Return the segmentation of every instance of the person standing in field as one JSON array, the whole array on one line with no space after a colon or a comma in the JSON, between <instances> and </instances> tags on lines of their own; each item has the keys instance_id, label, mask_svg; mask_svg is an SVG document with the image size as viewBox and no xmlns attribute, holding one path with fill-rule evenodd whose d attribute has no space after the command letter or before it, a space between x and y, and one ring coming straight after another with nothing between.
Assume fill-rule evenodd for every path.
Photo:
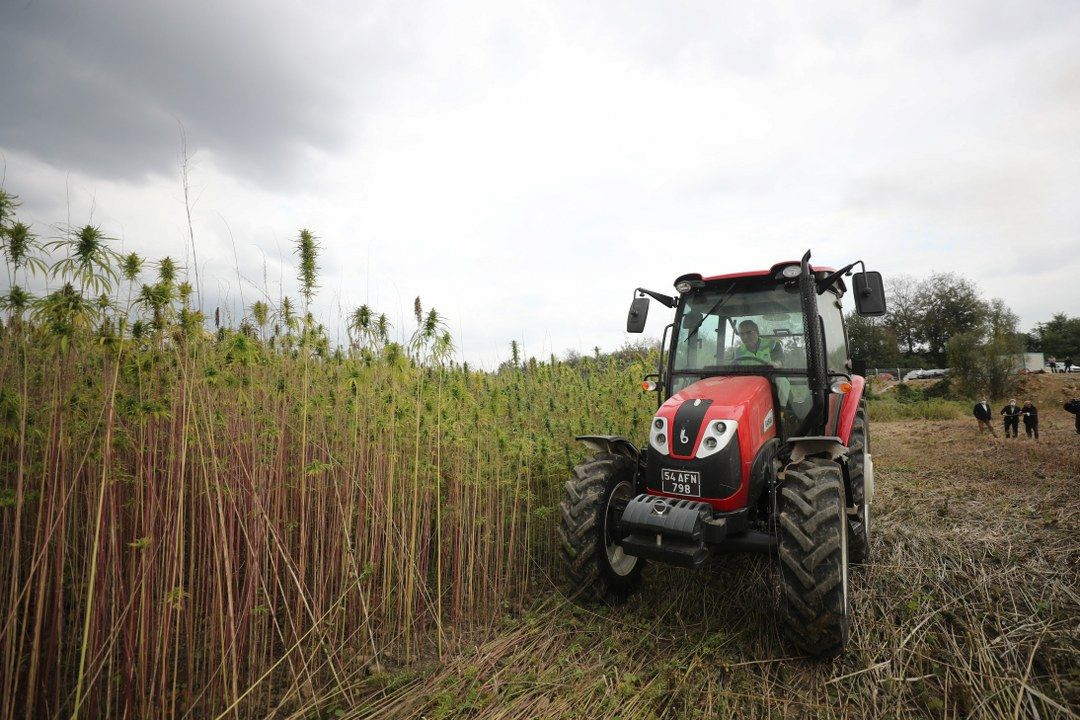
<instances>
[{"instance_id":1,"label":"person standing in field","mask_svg":"<svg viewBox=\"0 0 1080 720\"><path fill-rule=\"evenodd\" d=\"M1048 363L1050 370L1052 374L1057 372L1057 364L1056 359L1053 355L1048 358Z\"/></svg>"},{"instance_id":2,"label":"person standing in field","mask_svg":"<svg viewBox=\"0 0 1080 720\"><path fill-rule=\"evenodd\" d=\"M1011 399L1008 405L1002 408L1000 414L1004 416L1005 437L1018 438L1019 421L1021 409L1016 403L1016 399Z\"/></svg>"},{"instance_id":3,"label":"person standing in field","mask_svg":"<svg viewBox=\"0 0 1080 720\"><path fill-rule=\"evenodd\" d=\"M1072 370L1072 366L1073 364L1071 356L1066 356L1064 363L1065 372L1069 374Z\"/></svg>"},{"instance_id":4,"label":"person standing in field","mask_svg":"<svg viewBox=\"0 0 1080 720\"><path fill-rule=\"evenodd\" d=\"M987 400L983 399L973 407L973 415L978 423L979 433L981 434L985 431L989 431L992 435L996 437L996 432L992 426L991 421L991 411Z\"/></svg>"},{"instance_id":5,"label":"person standing in field","mask_svg":"<svg viewBox=\"0 0 1080 720\"><path fill-rule=\"evenodd\" d=\"M1038 411L1031 400L1027 400L1021 409L1025 431L1027 438L1039 439L1038 420Z\"/></svg>"},{"instance_id":6,"label":"person standing in field","mask_svg":"<svg viewBox=\"0 0 1080 720\"><path fill-rule=\"evenodd\" d=\"M1076 432L1080 435L1080 399L1074 398L1064 404L1064 409L1068 412L1072 413L1075 417L1075 424Z\"/></svg>"}]
</instances>

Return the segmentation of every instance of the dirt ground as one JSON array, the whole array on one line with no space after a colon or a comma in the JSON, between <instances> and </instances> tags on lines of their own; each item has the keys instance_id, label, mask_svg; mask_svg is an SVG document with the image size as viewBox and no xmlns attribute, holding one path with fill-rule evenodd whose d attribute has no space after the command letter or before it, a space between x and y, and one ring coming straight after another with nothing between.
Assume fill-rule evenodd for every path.
<instances>
[{"instance_id":1,"label":"dirt ground","mask_svg":"<svg viewBox=\"0 0 1080 720\"><path fill-rule=\"evenodd\" d=\"M332 706L337 717L518 718L557 717L586 718L1037 718L1078 717L1080 696L1080 441L1066 412L1048 403L1067 390L1056 381L1038 389L1043 413L1040 442L978 436L973 421L881 423L871 429L877 480L871 562L852 573L853 632L848 650L834 660L819 663L798 657L780 639L775 619L777 573L770 557L726 556L697 574L650 565L642 594L620 608L580 607L565 600L553 586L527 612L507 610L500 632L443 664L370 676Z\"/></svg>"}]
</instances>

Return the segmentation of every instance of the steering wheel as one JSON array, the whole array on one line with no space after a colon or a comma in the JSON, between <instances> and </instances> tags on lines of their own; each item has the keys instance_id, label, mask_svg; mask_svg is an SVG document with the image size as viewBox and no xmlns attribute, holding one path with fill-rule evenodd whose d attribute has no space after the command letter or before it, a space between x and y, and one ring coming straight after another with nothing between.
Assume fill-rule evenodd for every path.
<instances>
[{"instance_id":1,"label":"steering wheel","mask_svg":"<svg viewBox=\"0 0 1080 720\"><path fill-rule=\"evenodd\" d=\"M769 366L773 366L773 363L771 361L767 361L755 355L743 355L745 356L738 357L734 359L734 364L738 365L739 364L746 360L751 360L755 361L759 364Z\"/></svg>"}]
</instances>

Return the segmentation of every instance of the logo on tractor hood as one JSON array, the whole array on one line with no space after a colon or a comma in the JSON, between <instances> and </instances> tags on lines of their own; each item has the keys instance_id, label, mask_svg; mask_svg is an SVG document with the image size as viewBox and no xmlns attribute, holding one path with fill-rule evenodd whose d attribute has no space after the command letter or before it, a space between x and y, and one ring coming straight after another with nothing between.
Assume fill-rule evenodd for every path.
<instances>
[{"instance_id":1,"label":"logo on tractor hood","mask_svg":"<svg viewBox=\"0 0 1080 720\"><path fill-rule=\"evenodd\" d=\"M682 403L673 417L674 426L673 430L672 455L687 457L693 455L694 445L707 412L713 402L711 399L703 399L699 398Z\"/></svg>"}]
</instances>

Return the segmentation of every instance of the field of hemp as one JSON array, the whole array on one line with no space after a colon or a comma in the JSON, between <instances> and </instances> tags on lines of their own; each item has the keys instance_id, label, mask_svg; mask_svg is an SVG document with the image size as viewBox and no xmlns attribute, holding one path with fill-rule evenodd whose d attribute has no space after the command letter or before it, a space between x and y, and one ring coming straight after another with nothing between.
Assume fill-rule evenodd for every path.
<instances>
[{"instance_id":1,"label":"field of hemp","mask_svg":"<svg viewBox=\"0 0 1080 720\"><path fill-rule=\"evenodd\" d=\"M422 656L443 656L531 595L535 578L549 576L554 556L551 512L575 452L573 435L601 427L632 434L647 422L650 398L634 390L644 366L626 370L590 357L572 366L515 357L498 373L482 373L450 361L454 344L438 312L415 303L415 324L406 343L391 342L387 318L363 306L352 313L349 345L335 348L306 307L317 286L317 242L306 230L296 239L301 298L256 303L234 328L195 310L192 287L174 261L118 255L96 226L75 227L44 243L14 219L8 195L4 250L10 286L4 297L0 355L0 719L67 715L97 717L265 716L269 707L311 702L318 689ZM35 297L22 288L48 279L48 290Z\"/></svg>"}]
</instances>

